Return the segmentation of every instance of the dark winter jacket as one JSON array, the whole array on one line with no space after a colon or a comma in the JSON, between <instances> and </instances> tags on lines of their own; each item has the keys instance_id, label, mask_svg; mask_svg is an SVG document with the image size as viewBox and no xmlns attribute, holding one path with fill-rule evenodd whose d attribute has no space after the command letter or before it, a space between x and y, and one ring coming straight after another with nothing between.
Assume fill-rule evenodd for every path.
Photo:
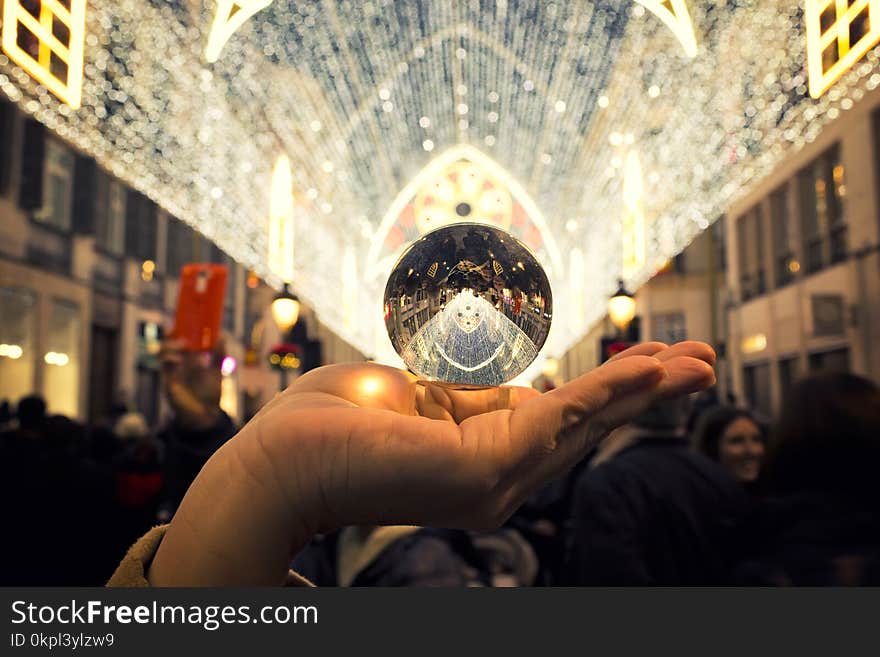
<instances>
[{"instance_id":1,"label":"dark winter jacket","mask_svg":"<svg viewBox=\"0 0 880 657\"><path fill-rule=\"evenodd\" d=\"M462 531L413 527L381 527L362 540L355 538L356 528L350 528L314 539L296 558L291 565L292 569L318 586L336 586L457 587L488 584L485 563L467 533Z\"/></svg>"},{"instance_id":2,"label":"dark winter jacket","mask_svg":"<svg viewBox=\"0 0 880 657\"><path fill-rule=\"evenodd\" d=\"M762 504L750 531L753 553L736 570L736 583L746 585L775 586L848 586L880 586L880 507L876 501L810 491L768 497Z\"/></svg>"},{"instance_id":3,"label":"dark winter jacket","mask_svg":"<svg viewBox=\"0 0 880 657\"><path fill-rule=\"evenodd\" d=\"M158 435L165 447L164 485L162 506L169 514L173 514L190 485L209 458L238 431L235 425L228 415L221 411L214 425L208 429L196 431L187 430L172 422Z\"/></svg>"},{"instance_id":4,"label":"dark winter jacket","mask_svg":"<svg viewBox=\"0 0 880 657\"><path fill-rule=\"evenodd\" d=\"M636 440L610 459L592 468L585 468L576 482L565 573L569 585L716 585L728 583L739 553L742 527L749 516L750 501L740 484L718 464L690 450L686 439L654 436Z\"/></svg>"}]
</instances>

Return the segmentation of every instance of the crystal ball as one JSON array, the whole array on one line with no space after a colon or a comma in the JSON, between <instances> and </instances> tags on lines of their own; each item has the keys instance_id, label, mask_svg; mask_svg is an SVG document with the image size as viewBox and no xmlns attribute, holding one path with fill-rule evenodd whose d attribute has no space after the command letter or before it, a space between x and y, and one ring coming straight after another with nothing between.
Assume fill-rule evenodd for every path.
<instances>
[{"instance_id":1,"label":"crystal ball","mask_svg":"<svg viewBox=\"0 0 880 657\"><path fill-rule=\"evenodd\" d=\"M455 223L427 233L407 248L394 267L386 286L384 297L385 325L394 347L409 369L424 380L476 386L497 386L513 379L532 363L547 338L552 318L552 295L546 273L530 250L513 236L493 226L474 223Z\"/></svg>"}]
</instances>

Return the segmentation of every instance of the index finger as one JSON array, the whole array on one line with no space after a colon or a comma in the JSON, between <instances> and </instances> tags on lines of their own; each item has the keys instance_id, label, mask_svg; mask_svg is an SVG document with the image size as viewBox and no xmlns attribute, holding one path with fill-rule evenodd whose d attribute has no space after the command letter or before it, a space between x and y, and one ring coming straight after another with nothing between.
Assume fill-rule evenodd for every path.
<instances>
[{"instance_id":1,"label":"index finger","mask_svg":"<svg viewBox=\"0 0 880 657\"><path fill-rule=\"evenodd\" d=\"M665 343L657 341L651 341L649 342L639 343L620 352L611 357L608 362L616 361L634 355L641 355L652 356L669 347Z\"/></svg>"},{"instance_id":2,"label":"index finger","mask_svg":"<svg viewBox=\"0 0 880 657\"><path fill-rule=\"evenodd\" d=\"M523 483L548 480L574 465L594 443L615 427L630 420L656 399L693 392L711 385L715 378L709 360L714 354L708 346L698 343L685 343L663 351L672 353L672 358L664 358L661 351L654 357L638 355L607 362L600 367L560 388L524 404L513 412L509 420L513 458L534 464L523 476Z\"/></svg>"}]
</instances>

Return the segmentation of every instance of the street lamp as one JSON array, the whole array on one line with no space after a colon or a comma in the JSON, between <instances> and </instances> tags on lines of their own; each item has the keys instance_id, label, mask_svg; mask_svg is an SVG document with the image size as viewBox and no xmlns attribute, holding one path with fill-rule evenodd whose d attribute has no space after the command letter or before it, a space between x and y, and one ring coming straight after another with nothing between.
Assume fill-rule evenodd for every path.
<instances>
[{"instance_id":1,"label":"street lamp","mask_svg":"<svg viewBox=\"0 0 880 657\"><path fill-rule=\"evenodd\" d=\"M272 301L271 308L273 319L283 335L287 334L297 322L300 310L300 303L296 295L291 292L287 283L285 283L283 289Z\"/></svg>"},{"instance_id":2,"label":"street lamp","mask_svg":"<svg viewBox=\"0 0 880 657\"><path fill-rule=\"evenodd\" d=\"M282 335L282 342L297 322L300 310L300 303L296 295L291 292L287 283L285 283L282 290L273 300L271 306L271 310L272 316ZM287 388L287 368L282 364L280 367L281 376L280 383L282 391Z\"/></svg>"},{"instance_id":3,"label":"street lamp","mask_svg":"<svg viewBox=\"0 0 880 657\"><path fill-rule=\"evenodd\" d=\"M618 289L611 297L608 302L608 313L612 322L618 329L620 335L623 335L632 321L635 315L636 303L632 294L625 288L623 278L618 279Z\"/></svg>"}]
</instances>

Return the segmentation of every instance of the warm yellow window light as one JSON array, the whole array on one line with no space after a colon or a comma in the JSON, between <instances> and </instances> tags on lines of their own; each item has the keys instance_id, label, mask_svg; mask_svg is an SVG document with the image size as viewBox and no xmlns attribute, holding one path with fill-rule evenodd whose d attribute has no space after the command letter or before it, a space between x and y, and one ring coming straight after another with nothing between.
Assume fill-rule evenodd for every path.
<instances>
[{"instance_id":1,"label":"warm yellow window light","mask_svg":"<svg viewBox=\"0 0 880 657\"><path fill-rule=\"evenodd\" d=\"M283 290L273 301L271 305L271 310L273 318L276 324L283 333L287 332L295 325L298 320L300 309L300 303L297 297L290 292L288 285L285 284Z\"/></svg>"},{"instance_id":2,"label":"warm yellow window light","mask_svg":"<svg viewBox=\"0 0 880 657\"><path fill-rule=\"evenodd\" d=\"M0 357L6 357L15 360L20 358L23 354L23 350L21 346L16 344L12 344L0 343Z\"/></svg>"},{"instance_id":3,"label":"warm yellow window light","mask_svg":"<svg viewBox=\"0 0 880 657\"><path fill-rule=\"evenodd\" d=\"M64 4L59 0L39 0L36 10L27 10L20 0L5 0L3 7L2 32L2 48L9 58L36 80L73 109L80 109L82 95L86 0L69 0ZM38 11L36 17L32 11Z\"/></svg>"},{"instance_id":4,"label":"warm yellow window light","mask_svg":"<svg viewBox=\"0 0 880 657\"><path fill-rule=\"evenodd\" d=\"M741 343L741 349L744 354L758 353L766 349L768 342L765 334L761 333L751 335L744 338Z\"/></svg>"},{"instance_id":5,"label":"warm yellow window light","mask_svg":"<svg viewBox=\"0 0 880 657\"><path fill-rule=\"evenodd\" d=\"M636 304L634 297L625 289L623 280L619 278L619 284L618 289L608 301L608 314L612 322L621 332L625 331L635 316Z\"/></svg>"},{"instance_id":6,"label":"warm yellow window light","mask_svg":"<svg viewBox=\"0 0 880 657\"><path fill-rule=\"evenodd\" d=\"M62 367L68 365L70 360L68 355L66 353L50 351L44 355L44 361L48 364Z\"/></svg>"},{"instance_id":7,"label":"warm yellow window light","mask_svg":"<svg viewBox=\"0 0 880 657\"><path fill-rule=\"evenodd\" d=\"M806 0L805 14L809 92L813 98L818 98L827 90L880 40L880 0Z\"/></svg>"},{"instance_id":8,"label":"warm yellow window light","mask_svg":"<svg viewBox=\"0 0 880 657\"><path fill-rule=\"evenodd\" d=\"M552 378L556 376L559 372L559 363L558 359L551 357L546 358L542 367L542 372L544 376L548 378Z\"/></svg>"},{"instance_id":9,"label":"warm yellow window light","mask_svg":"<svg viewBox=\"0 0 880 657\"><path fill-rule=\"evenodd\" d=\"M646 233L644 203L644 190L642 170L639 158L635 151L631 151L627 157L624 174L623 187L624 212L622 220L623 254L623 265L624 275L632 275L643 267L646 259Z\"/></svg>"},{"instance_id":10,"label":"warm yellow window light","mask_svg":"<svg viewBox=\"0 0 880 657\"><path fill-rule=\"evenodd\" d=\"M223 48L231 36L252 16L259 11L269 6L273 0L217 0L217 7L205 51L205 57L208 62L216 62Z\"/></svg>"},{"instance_id":11,"label":"warm yellow window light","mask_svg":"<svg viewBox=\"0 0 880 657\"><path fill-rule=\"evenodd\" d=\"M155 262L151 260L145 260L142 265L141 278L145 281L149 281L153 280L154 275L155 271Z\"/></svg>"},{"instance_id":12,"label":"warm yellow window light","mask_svg":"<svg viewBox=\"0 0 880 657\"><path fill-rule=\"evenodd\" d=\"M697 44L693 26L685 0L635 0L653 13L670 29L679 41L688 57L695 57L697 53Z\"/></svg>"},{"instance_id":13,"label":"warm yellow window light","mask_svg":"<svg viewBox=\"0 0 880 657\"><path fill-rule=\"evenodd\" d=\"M294 204L291 172L289 159L286 155L282 155L277 158L272 177L269 216L268 247L268 263L271 271L285 283L290 283L293 279L294 233Z\"/></svg>"}]
</instances>

